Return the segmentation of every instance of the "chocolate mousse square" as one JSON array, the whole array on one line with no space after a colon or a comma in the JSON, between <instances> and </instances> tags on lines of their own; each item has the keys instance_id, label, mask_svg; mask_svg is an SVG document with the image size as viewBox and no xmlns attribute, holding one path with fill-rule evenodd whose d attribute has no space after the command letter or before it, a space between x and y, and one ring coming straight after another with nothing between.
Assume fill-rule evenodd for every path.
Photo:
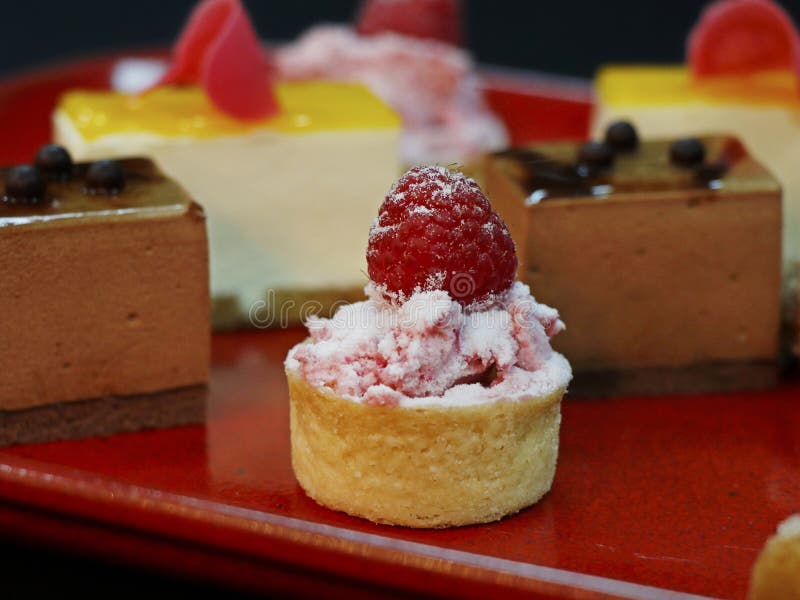
<instances>
[{"instance_id":1,"label":"chocolate mousse square","mask_svg":"<svg viewBox=\"0 0 800 600\"><path fill-rule=\"evenodd\" d=\"M0 445L113 433L117 431L195 422L203 418L210 349L210 310L205 219L203 209L149 160L137 158L66 166L61 172L23 167L0 168L0 257L4 279L0 289L0 337L6 358L0 376Z\"/></svg>"},{"instance_id":2,"label":"chocolate mousse square","mask_svg":"<svg viewBox=\"0 0 800 600\"><path fill-rule=\"evenodd\" d=\"M568 328L554 343L555 348L567 356L577 374L570 391L581 394L690 392L764 387L776 382L779 352L781 277L781 187L774 177L751 157L740 141L728 136L710 136L694 140L657 140L644 142L623 152L572 143L554 143L513 149L490 156L480 168L488 196L509 227L520 254L520 278L529 284L538 301L558 307Z\"/></svg>"}]
</instances>

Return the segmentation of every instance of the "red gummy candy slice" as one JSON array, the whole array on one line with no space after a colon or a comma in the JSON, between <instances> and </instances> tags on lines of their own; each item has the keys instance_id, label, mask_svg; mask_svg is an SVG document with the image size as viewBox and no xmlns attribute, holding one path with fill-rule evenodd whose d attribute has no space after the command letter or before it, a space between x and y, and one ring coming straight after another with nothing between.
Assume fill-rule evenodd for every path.
<instances>
[{"instance_id":1,"label":"red gummy candy slice","mask_svg":"<svg viewBox=\"0 0 800 600\"><path fill-rule=\"evenodd\" d=\"M356 31L362 35L372 35L389 32L425 39L433 39L459 46L463 41L461 11L459 0L366 0L361 7L356 24Z\"/></svg>"},{"instance_id":2,"label":"red gummy candy slice","mask_svg":"<svg viewBox=\"0 0 800 600\"><path fill-rule=\"evenodd\" d=\"M788 69L800 72L800 39L790 16L778 5L770 0L719 0L705 9L700 19L691 32L688 39L688 60L694 75L699 77L718 75L740 75L775 69Z\"/></svg>"},{"instance_id":3,"label":"red gummy candy slice","mask_svg":"<svg viewBox=\"0 0 800 600\"><path fill-rule=\"evenodd\" d=\"M279 108L273 89L274 67L264 51L240 0L203 0L194 10L174 49L172 63L155 87L171 84L200 84L213 104L220 110L238 119L251 120L266 118L277 113Z\"/></svg>"}]
</instances>

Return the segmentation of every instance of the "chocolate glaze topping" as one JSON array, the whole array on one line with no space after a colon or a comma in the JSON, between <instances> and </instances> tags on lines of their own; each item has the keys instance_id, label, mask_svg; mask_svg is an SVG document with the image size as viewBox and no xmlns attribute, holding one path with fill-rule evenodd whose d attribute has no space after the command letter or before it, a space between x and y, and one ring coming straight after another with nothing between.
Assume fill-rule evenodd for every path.
<instances>
[{"instance_id":1,"label":"chocolate glaze topping","mask_svg":"<svg viewBox=\"0 0 800 600\"><path fill-rule=\"evenodd\" d=\"M670 148L670 158L673 163L680 166L689 167L700 165L704 162L706 151L702 142L696 138L684 138L675 141Z\"/></svg>"},{"instance_id":2,"label":"chocolate glaze topping","mask_svg":"<svg viewBox=\"0 0 800 600\"><path fill-rule=\"evenodd\" d=\"M599 170L611 168L614 162L614 151L610 146L603 142L590 141L582 145L578 150L577 161L579 168L584 167L590 170Z\"/></svg>"},{"instance_id":3,"label":"chocolate glaze topping","mask_svg":"<svg viewBox=\"0 0 800 600\"><path fill-rule=\"evenodd\" d=\"M5 204L16 205L35 205L44 202L46 197L46 184L44 176L36 167L28 165L23 165L10 168L7 172L5 179L5 195L3 199Z\"/></svg>"},{"instance_id":4,"label":"chocolate glaze topping","mask_svg":"<svg viewBox=\"0 0 800 600\"><path fill-rule=\"evenodd\" d=\"M92 194L101 194L114 195L120 193L124 187L125 179L124 170L118 161L112 160L103 160L90 164L85 175L85 180L87 193Z\"/></svg>"},{"instance_id":5,"label":"chocolate glaze topping","mask_svg":"<svg viewBox=\"0 0 800 600\"><path fill-rule=\"evenodd\" d=\"M616 155L613 167L605 169L582 169L574 144L545 144L535 148L514 148L500 152L495 155L511 160L522 185L530 195L533 202L562 197L603 197L615 193L646 192L680 190L716 189L724 184L724 178L734 164L746 156L746 152L738 140L731 138L715 138L716 142L705 144L708 148L708 160L689 166L677 166L672 160L670 154L671 143L666 141L647 142L640 144L637 151Z\"/></svg>"},{"instance_id":6,"label":"chocolate glaze topping","mask_svg":"<svg viewBox=\"0 0 800 600\"><path fill-rule=\"evenodd\" d=\"M496 155L514 160L523 170L526 187L530 193L539 190L546 192L548 196L577 196L592 195L591 188L591 178L584 174L580 173L577 165L571 162L561 160L535 150L521 147L510 149L496 153Z\"/></svg>"},{"instance_id":7,"label":"chocolate glaze topping","mask_svg":"<svg viewBox=\"0 0 800 600\"><path fill-rule=\"evenodd\" d=\"M89 171L94 163L78 163L73 166L73 176L65 181L51 181L46 184L43 195L37 203L8 201L8 192L16 190L20 169L24 173L39 170L34 167L0 167L0 184L6 191L6 196L0 203L0 227L67 218L72 219L93 219L96 215L131 214L141 211L163 211L184 210L193 203L191 199L182 188L164 176L150 160L141 157L114 161L124 176L124 187L117 195L99 194L89 194L86 189ZM40 181L44 186L44 179L39 172Z\"/></svg>"}]
</instances>

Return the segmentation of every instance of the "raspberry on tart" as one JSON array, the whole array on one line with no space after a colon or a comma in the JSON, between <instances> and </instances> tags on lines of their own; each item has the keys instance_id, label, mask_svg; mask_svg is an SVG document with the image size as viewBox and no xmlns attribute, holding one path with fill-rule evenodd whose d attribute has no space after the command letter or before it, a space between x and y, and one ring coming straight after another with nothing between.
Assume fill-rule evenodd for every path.
<instances>
[{"instance_id":1,"label":"raspberry on tart","mask_svg":"<svg viewBox=\"0 0 800 600\"><path fill-rule=\"evenodd\" d=\"M382 205L370 231L367 260L370 279L387 299L401 302L420 291L445 290L466 309L487 304L512 285L517 268L517 258L513 241L506 227L476 183L462 174L434 166L419 166L408 171L391 190Z\"/></svg>"}]
</instances>

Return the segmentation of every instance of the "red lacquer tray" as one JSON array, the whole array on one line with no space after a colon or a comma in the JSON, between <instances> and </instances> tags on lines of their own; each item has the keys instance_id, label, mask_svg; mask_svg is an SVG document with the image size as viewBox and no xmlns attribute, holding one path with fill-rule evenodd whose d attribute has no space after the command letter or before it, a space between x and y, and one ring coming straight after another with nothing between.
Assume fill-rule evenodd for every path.
<instances>
[{"instance_id":1,"label":"red lacquer tray","mask_svg":"<svg viewBox=\"0 0 800 600\"><path fill-rule=\"evenodd\" d=\"M301 330L225 334L214 336L211 391L207 425L69 442L16 447L0 451L0 532L7 536L251 590L325 596L340 592L352 597L431 595L458 597L683 598L692 594L739 598L745 595L750 568L763 542L781 519L800 509L800 384L791 381L768 393L648 398L568 399L563 408L562 447L553 491L534 507L496 524L439 531L417 531L379 526L321 508L303 494L292 476L289 453L287 392L281 363L288 349L305 336ZM49 114L60 91L73 86L106 86L111 58L80 61L0 83L0 162L27 161L49 134ZM587 87L559 80L495 71L486 75L489 100L508 121L515 139L585 136L591 104Z\"/></svg>"}]
</instances>

